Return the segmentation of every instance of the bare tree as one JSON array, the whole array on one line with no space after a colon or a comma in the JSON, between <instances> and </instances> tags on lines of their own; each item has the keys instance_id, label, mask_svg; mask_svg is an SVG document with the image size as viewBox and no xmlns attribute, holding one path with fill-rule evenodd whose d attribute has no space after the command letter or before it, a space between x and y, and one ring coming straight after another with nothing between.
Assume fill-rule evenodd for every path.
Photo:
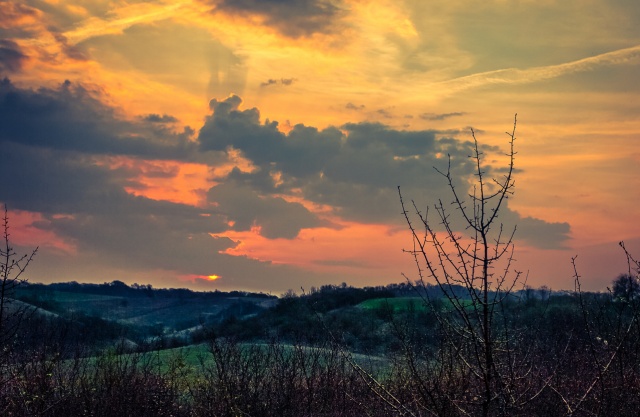
<instances>
[{"instance_id":1,"label":"bare tree","mask_svg":"<svg viewBox=\"0 0 640 417\"><path fill-rule=\"evenodd\" d=\"M12 246L10 242L10 232L8 212L5 204L2 224L3 230L3 243L0 249L0 348L3 356L11 350L10 346L19 326L31 308L25 304L23 304L15 300L15 292L18 286L27 281L25 280L24 273L37 252L37 248L33 250L30 254L19 255Z\"/></svg>"},{"instance_id":2,"label":"bare tree","mask_svg":"<svg viewBox=\"0 0 640 417\"><path fill-rule=\"evenodd\" d=\"M429 215L429 209L420 210L414 200L408 208L398 187L404 215L413 238L413 249L407 250L413 257L417 266L418 286L426 287L426 281L435 282L445 298L445 308L438 307L434 298L426 291L419 291L425 302L436 312L435 316L440 323L446 347L440 350L438 362L446 369L447 380L442 384L451 384L451 378L458 378L466 383L454 384L461 391L448 397L451 406L461 415L508 415L527 401L527 397L536 395L530 387L521 387L522 376L532 370L526 367L528 349L516 349L517 344L522 345L522 337L518 332L514 323L510 323L505 310L514 299L514 290L517 285L524 284L522 274L513 268L515 227L507 231L499 219L500 210L505 209L507 199L513 194L514 184L515 134L518 117L514 117L513 130L505 133L509 136L506 169L494 171L503 174L498 178L490 177L484 153L472 128L473 145L474 181L468 190L459 190L455 184L451 166L451 157L446 171L436 169L446 180L453 197L451 205L457 217L452 216L450 208L440 200L434 205L436 222Z\"/></svg>"}]
</instances>

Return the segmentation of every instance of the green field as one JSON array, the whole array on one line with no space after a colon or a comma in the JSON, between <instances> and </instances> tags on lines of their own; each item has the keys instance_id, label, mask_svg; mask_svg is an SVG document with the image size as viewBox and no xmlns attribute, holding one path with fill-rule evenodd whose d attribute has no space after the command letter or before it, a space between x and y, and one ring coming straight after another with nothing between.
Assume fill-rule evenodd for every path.
<instances>
[{"instance_id":1,"label":"green field","mask_svg":"<svg viewBox=\"0 0 640 417\"><path fill-rule=\"evenodd\" d=\"M426 300L420 297L400 297L398 298L380 298L367 300L359 304L358 307L371 310L378 309L385 309L390 308L395 312L408 311L412 310L422 312L431 310ZM434 300L439 306L439 308L443 308L446 310L453 310L453 306L449 300L445 298ZM466 299L459 302L468 310L471 308L473 304L471 300Z\"/></svg>"},{"instance_id":2,"label":"green field","mask_svg":"<svg viewBox=\"0 0 640 417\"><path fill-rule=\"evenodd\" d=\"M426 311L428 308L422 298L418 297L405 297L401 298L380 298L367 300L359 304L358 306L365 309L383 309L390 308L394 311L408 311L412 309L416 311Z\"/></svg>"}]
</instances>

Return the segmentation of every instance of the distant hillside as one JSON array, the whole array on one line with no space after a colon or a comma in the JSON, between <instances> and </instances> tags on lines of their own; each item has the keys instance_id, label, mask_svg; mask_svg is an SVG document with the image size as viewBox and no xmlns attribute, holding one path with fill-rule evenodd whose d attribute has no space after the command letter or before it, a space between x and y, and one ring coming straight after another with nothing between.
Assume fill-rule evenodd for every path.
<instances>
[{"instance_id":1,"label":"distant hillside","mask_svg":"<svg viewBox=\"0 0 640 417\"><path fill-rule=\"evenodd\" d=\"M449 304L439 287L431 285L415 287L407 283L391 284L384 286L356 288L345 285L326 285L319 288L312 288L300 296L290 292L279 298L272 295L239 291L224 292L218 291L202 292L185 289L157 289L149 285L127 285L120 281L101 284L84 284L75 282L48 284L25 284L19 287L15 298L34 307L33 320L56 322L56 326L72 335L76 342L100 348L126 339L128 345L142 350L152 347L167 347L197 343L215 335L246 341L267 340L272 337L293 341L300 339L323 340L331 332L353 341L352 349L364 351L381 351L389 348L389 321L392 316L405 315L412 311L419 315L426 334L433 321L430 310L426 308L425 297L445 307ZM527 290L519 294L526 299L539 299L550 295L541 290ZM465 295L461 287L450 286L448 291L461 297Z\"/></svg>"},{"instance_id":2,"label":"distant hillside","mask_svg":"<svg viewBox=\"0 0 640 417\"><path fill-rule=\"evenodd\" d=\"M107 339L128 338L139 344L156 340L171 340L171 343L187 343L192 332L222 321L231 316L242 318L255 315L277 303L277 297L261 293L253 293L241 291L221 292L199 292L186 289L157 289L149 285L135 285L129 286L119 280L110 283L98 284L83 284L75 282L48 284L32 284L26 283L17 290L16 297L20 302L32 305L36 312L34 317L41 317L53 315L65 323L77 333L91 333L91 341Z\"/></svg>"}]
</instances>

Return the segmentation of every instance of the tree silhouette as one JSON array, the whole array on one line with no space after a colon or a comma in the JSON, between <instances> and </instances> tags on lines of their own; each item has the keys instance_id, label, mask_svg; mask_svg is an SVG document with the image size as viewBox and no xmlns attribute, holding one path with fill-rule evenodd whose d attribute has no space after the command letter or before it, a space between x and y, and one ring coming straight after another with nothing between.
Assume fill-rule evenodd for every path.
<instances>
[{"instance_id":1,"label":"tree silhouette","mask_svg":"<svg viewBox=\"0 0 640 417\"><path fill-rule=\"evenodd\" d=\"M624 273L619 275L613 282L612 289L613 298L623 300L628 302L637 299L640 295L640 283L637 277L633 275L628 273Z\"/></svg>"}]
</instances>

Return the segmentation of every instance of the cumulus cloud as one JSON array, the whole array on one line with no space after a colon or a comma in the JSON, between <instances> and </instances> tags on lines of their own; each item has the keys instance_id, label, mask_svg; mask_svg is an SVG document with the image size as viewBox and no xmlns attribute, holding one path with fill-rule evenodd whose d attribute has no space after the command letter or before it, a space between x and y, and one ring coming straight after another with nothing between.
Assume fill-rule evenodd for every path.
<instances>
[{"instance_id":1,"label":"cumulus cloud","mask_svg":"<svg viewBox=\"0 0 640 417\"><path fill-rule=\"evenodd\" d=\"M327 33L333 31L336 22L340 17L343 10L333 2L324 0L208 0L207 2L214 5L214 10L239 16L254 15L264 19L264 23L286 36L294 38L311 36L315 33Z\"/></svg>"},{"instance_id":2,"label":"cumulus cloud","mask_svg":"<svg viewBox=\"0 0 640 417\"><path fill-rule=\"evenodd\" d=\"M454 184L459 189L465 189L473 177L474 168L473 161L467 157L473 153L473 144L467 139L459 139L449 135L461 133L432 130L414 131L398 130L380 123L350 123L337 128L318 129L298 124L287 133L280 132L276 121L261 122L258 108L240 109L241 99L235 95L221 101L211 100L212 115L208 116L198 136L201 149L227 152L238 151L254 166L252 172L244 172L239 168L231 171L223 181L233 181L242 185L245 198L242 203L234 205L238 212L260 204L249 200L279 195L296 195L314 203L331 207L334 214L348 220L362 222L399 223L397 185L402 186L405 193L419 200L427 194L431 202L450 197L446 181L433 167L446 171L449 162ZM522 219L507 207L504 216L505 222L523 223L521 237L537 245L559 245L567 238L568 224L547 223L536 219ZM242 220L242 228L246 229L258 217L254 214ZM501 176L500 167L489 167L487 175ZM498 147L482 147L486 153L499 152ZM226 199L211 193L214 200L221 201Z\"/></svg>"}]
</instances>

